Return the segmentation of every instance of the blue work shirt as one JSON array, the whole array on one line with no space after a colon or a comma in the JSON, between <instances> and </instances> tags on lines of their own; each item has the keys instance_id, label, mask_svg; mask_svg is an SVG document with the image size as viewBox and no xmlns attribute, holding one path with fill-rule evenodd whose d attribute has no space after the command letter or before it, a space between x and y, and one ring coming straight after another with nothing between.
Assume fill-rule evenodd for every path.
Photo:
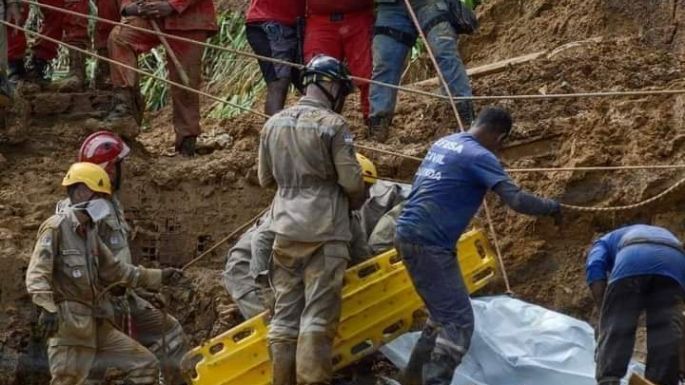
<instances>
[{"instance_id":1,"label":"blue work shirt","mask_svg":"<svg viewBox=\"0 0 685 385\"><path fill-rule=\"evenodd\" d=\"M494 154L478 143L472 135L467 133L459 133L442 138L433 144L417 172L405 207L397 221L397 236L404 241L426 245L443 247L453 251L457 241L479 208L487 191L499 183L510 179Z\"/></svg>"},{"instance_id":2,"label":"blue work shirt","mask_svg":"<svg viewBox=\"0 0 685 385\"><path fill-rule=\"evenodd\" d=\"M606 280L610 283L619 279L633 276L646 275L658 275L670 277L678 282L685 290L685 253L682 248L682 244L675 235L663 228L654 226L642 225L633 225L618 229L607 234L595 241L588 255L586 266L587 282L591 283L602 280Z\"/></svg>"}]
</instances>

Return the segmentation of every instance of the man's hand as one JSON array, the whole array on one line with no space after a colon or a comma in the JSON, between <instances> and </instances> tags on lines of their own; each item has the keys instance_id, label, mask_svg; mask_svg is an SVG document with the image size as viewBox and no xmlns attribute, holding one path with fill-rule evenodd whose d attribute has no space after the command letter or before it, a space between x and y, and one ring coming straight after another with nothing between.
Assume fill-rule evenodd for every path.
<instances>
[{"instance_id":1,"label":"man's hand","mask_svg":"<svg viewBox=\"0 0 685 385\"><path fill-rule=\"evenodd\" d=\"M52 337L59 329L59 325L57 313L48 312L46 309L42 309L38 320L38 324L39 332L42 338L45 339Z\"/></svg>"},{"instance_id":2,"label":"man's hand","mask_svg":"<svg viewBox=\"0 0 685 385\"><path fill-rule=\"evenodd\" d=\"M121 15L127 17L132 16L141 16L142 14L142 1L135 1L130 4L127 5L124 9Z\"/></svg>"},{"instance_id":3,"label":"man's hand","mask_svg":"<svg viewBox=\"0 0 685 385\"><path fill-rule=\"evenodd\" d=\"M162 285L172 285L176 284L183 278L184 274L181 269L173 268L166 268L162 270Z\"/></svg>"},{"instance_id":4,"label":"man's hand","mask_svg":"<svg viewBox=\"0 0 685 385\"><path fill-rule=\"evenodd\" d=\"M145 18L164 18L170 15L175 12L174 8L170 5L168 1L163 0L159 1L147 1L143 2L140 6L140 15Z\"/></svg>"}]
</instances>

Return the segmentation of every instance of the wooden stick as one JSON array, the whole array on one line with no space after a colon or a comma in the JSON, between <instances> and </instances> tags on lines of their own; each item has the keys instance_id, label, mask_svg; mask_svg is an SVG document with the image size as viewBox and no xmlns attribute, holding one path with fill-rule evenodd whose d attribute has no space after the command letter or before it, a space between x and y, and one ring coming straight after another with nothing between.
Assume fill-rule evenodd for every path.
<instances>
[{"instance_id":1,"label":"wooden stick","mask_svg":"<svg viewBox=\"0 0 685 385\"><path fill-rule=\"evenodd\" d=\"M182 83L186 86L190 88L190 80L188 76L175 53L172 49L165 36L161 35L161 30L156 20L152 19L151 18L150 22L154 30L158 33L158 37L165 48L168 56L172 61L177 71Z\"/></svg>"}]
</instances>

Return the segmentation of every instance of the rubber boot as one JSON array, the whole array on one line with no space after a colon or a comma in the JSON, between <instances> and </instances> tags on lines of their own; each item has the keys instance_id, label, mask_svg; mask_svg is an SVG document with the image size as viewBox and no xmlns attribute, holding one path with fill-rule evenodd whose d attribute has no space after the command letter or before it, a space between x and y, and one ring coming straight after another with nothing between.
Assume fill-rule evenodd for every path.
<instances>
[{"instance_id":1,"label":"rubber boot","mask_svg":"<svg viewBox=\"0 0 685 385\"><path fill-rule=\"evenodd\" d=\"M369 118L369 137L380 143L384 143L388 138L390 125L392 119L387 117L381 116L374 116Z\"/></svg>"},{"instance_id":2,"label":"rubber boot","mask_svg":"<svg viewBox=\"0 0 685 385\"><path fill-rule=\"evenodd\" d=\"M133 118L139 126L142 123L143 105L142 95L136 90L126 87L114 88L114 94L111 109L105 120L110 122L122 119Z\"/></svg>"},{"instance_id":3,"label":"rubber boot","mask_svg":"<svg viewBox=\"0 0 685 385\"><path fill-rule=\"evenodd\" d=\"M306 333L301 333L298 339L297 350L297 385L326 385L331 383L333 371L332 358L332 345L333 339L329 334L322 332L310 332Z\"/></svg>"},{"instance_id":4,"label":"rubber boot","mask_svg":"<svg viewBox=\"0 0 685 385\"><path fill-rule=\"evenodd\" d=\"M8 77L5 71L3 69L0 73L0 108L6 107L10 105L12 100L13 94L13 88L9 81Z\"/></svg>"},{"instance_id":5,"label":"rubber boot","mask_svg":"<svg viewBox=\"0 0 685 385\"><path fill-rule=\"evenodd\" d=\"M102 60L98 60L96 66L93 83L94 88L97 90L108 90L112 89L111 76L110 71L110 67L109 63ZM107 48L97 48L97 54L103 57L109 57Z\"/></svg>"},{"instance_id":6,"label":"rubber boot","mask_svg":"<svg viewBox=\"0 0 685 385\"><path fill-rule=\"evenodd\" d=\"M41 86L41 87L49 85L50 81L48 74L49 63L45 60L33 57L31 61L30 69L27 72L26 80L30 82L35 83Z\"/></svg>"},{"instance_id":7,"label":"rubber boot","mask_svg":"<svg viewBox=\"0 0 685 385\"><path fill-rule=\"evenodd\" d=\"M471 101L463 101L457 103L457 110L465 130L468 130L475 119L475 114L473 104Z\"/></svg>"},{"instance_id":8,"label":"rubber boot","mask_svg":"<svg viewBox=\"0 0 685 385\"><path fill-rule=\"evenodd\" d=\"M456 360L451 356L438 352L434 352L431 357L430 361L424 365L423 369L424 385L450 385L456 368L461 360Z\"/></svg>"},{"instance_id":9,"label":"rubber boot","mask_svg":"<svg viewBox=\"0 0 685 385\"><path fill-rule=\"evenodd\" d=\"M196 144L197 138L193 136L187 136L189 137L184 137L177 140L175 144L175 151L181 155L187 157L194 157L196 154Z\"/></svg>"},{"instance_id":10,"label":"rubber boot","mask_svg":"<svg viewBox=\"0 0 685 385\"><path fill-rule=\"evenodd\" d=\"M270 344L270 354L272 365L272 385L296 385L296 357L297 347L294 342L275 342Z\"/></svg>"},{"instance_id":11,"label":"rubber boot","mask_svg":"<svg viewBox=\"0 0 685 385\"><path fill-rule=\"evenodd\" d=\"M413 349L408 363L401 377L401 385L423 385L423 368L426 363L430 361L432 353L434 349L437 336L437 329L427 324L424 328L416 344Z\"/></svg>"},{"instance_id":12,"label":"rubber boot","mask_svg":"<svg viewBox=\"0 0 685 385\"><path fill-rule=\"evenodd\" d=\"M67 77L59 81L56 85L59 92L79 92L83 91L85 83L85 55L81 52L73 50L69 50L69 72Z\"/></svg>"},{"instance_id":13,"label":"rubber boot","mask_svg":"<svg viewBox=\"0 0 685 385\"><path fill-rule=\"evenodd\" d=\"M9 81L15 85L20 81L25 79L26 75L27 75L26 70L25 64L23 59L19 60L13 60L8 62L9 74Z\"/></svg>"}]
</instances>

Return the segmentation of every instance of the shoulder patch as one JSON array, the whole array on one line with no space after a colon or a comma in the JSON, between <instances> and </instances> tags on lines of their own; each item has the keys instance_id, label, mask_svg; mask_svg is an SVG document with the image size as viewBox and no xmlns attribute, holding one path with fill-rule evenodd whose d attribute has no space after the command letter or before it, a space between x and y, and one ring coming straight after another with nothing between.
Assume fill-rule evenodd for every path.
<instances>
[{"instance_id":1,"label":"shoulder patch","mask_svg":"<svg viewBox=\"0 0 685 385\"><path fill-rule=\"evenodd\" d=\"M354 141L354 136L352 133L348 132L344 133L344 139L345 143L349 145L353 145Z\"/></svg>"}]
</instances>

